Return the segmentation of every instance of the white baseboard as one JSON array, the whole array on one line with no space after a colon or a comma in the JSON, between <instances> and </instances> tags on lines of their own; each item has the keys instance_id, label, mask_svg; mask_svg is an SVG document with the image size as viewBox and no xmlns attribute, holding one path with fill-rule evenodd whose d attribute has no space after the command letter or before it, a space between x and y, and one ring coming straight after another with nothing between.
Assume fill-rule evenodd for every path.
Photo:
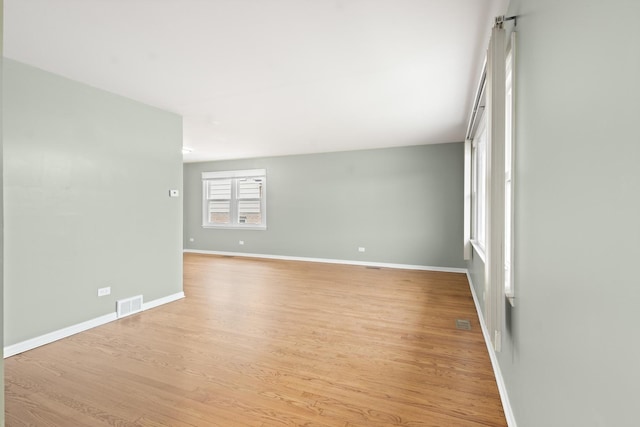
<instances>
[{"instance_id":1,"label":"white baseboard","mask_svg":"<svg viewBox=\"0 0 640 427\"><path fill-rule=\"evenodd\" d=\"M52 332L30 339L11 345L4 347L4 358L9 357L64 338L113 321L117 319L116 313L114 312L99 317Z\"/></svg>"},{"instance_id":2,"label":"white baseboard","mask_svg":"<svg viewBox=\"0 0 640 427\"><path fill-rule=\"evenodd\" d=\"M183 253L191 253L217 255L231 256L253 258L273 259L280 260L298 261L349 265L366 266L386 268L402 269L445 272L460 273L465 273L468 271L464 268L459 268L441 267L418 265L373 262L352 260L326 259L320 258L289 256L262 254L216 251L188 249L183 249Z\"/></svg>"},{"instance_id":3,"label":"white baseboard","mask_svg":"<svg viewBox=\"0 0 640 427\"><path fill-rule=\"evenodd\" d=\"M178 292L180 293L173 294L144 303L142 307L143 311L151 309L168 303L173 302L180 299L185 298L184 292Z\"/></svg>"},{"instance_id":4,"label":"white baseboard","mask_svg":"<svg viewBox=\"0 0 640 427\"><path fill-rule=\"evenodd\" d=\"M104 324L117 320L116 311L93 319L64 328L27 340L11 345L4 347L4 358L6 358L53 342ZM175 294L160 298L143 304L143 310L147 310L185 297L184 292L180 292Z\"/></svg>"},{"instance_id":5,"label":"white baseboard","mask_svg":"<svg viewBox=\"0 0 640 427\"><path fill-rule=\"evenodd\" d=\"M495 351L491 342L490 335L486 325L470 274L468 271L466 273L473 299L476 309L484 338L488 351L493 369L507 423L509 427L517 427L516 421L513 412L504 380Z\"/></svg>"}]
</instances>

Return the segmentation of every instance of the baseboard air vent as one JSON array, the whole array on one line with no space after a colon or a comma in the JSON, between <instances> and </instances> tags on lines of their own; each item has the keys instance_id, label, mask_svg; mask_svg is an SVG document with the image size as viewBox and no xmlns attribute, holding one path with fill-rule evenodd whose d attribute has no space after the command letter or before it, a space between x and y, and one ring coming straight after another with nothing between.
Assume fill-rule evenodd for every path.
<instances>
[{"instance_id":1,"label":"baseboard air vent","mask_svg":"<svg viewBox=\"0 0 640 427\"><path fill-rule=\"evenodd\" d=\"M121 318L142 311L143 299L143 295L139 295L134 297L123 299L116 301L117 309L117 318Z\"/></svg>"},{"instance_id":2,"label":"baseboard air vent","mask_svg":"<svg viewBox=\"0 0 640 427\"><path fill-rule=\"evenodd\" d=\"M463 319L456 319L455 324L456 324L456 328L460 330L471 330L471 324L469 320Z\"/></svg>"}]
</instances>

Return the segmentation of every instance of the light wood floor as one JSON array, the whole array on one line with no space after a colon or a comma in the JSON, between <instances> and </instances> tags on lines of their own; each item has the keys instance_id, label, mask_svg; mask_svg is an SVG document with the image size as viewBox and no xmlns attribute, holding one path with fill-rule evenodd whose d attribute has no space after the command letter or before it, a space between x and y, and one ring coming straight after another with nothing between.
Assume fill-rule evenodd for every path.
<instances>
[{"instance_id":1,"label":"light wood floor","mask_svg":"<svg viewBox=\"0 0 640 427\"><path fill-rule=\"evenodd\" d=\"M6 426L298 426L506 426L492 369L465 276L461 274L384 269L336 265L185 254L184 287L187 298L91 330L5 360ZM457 330L454 322L459 318L471 320L471 331Z\"/></svg>"}]
</instances>

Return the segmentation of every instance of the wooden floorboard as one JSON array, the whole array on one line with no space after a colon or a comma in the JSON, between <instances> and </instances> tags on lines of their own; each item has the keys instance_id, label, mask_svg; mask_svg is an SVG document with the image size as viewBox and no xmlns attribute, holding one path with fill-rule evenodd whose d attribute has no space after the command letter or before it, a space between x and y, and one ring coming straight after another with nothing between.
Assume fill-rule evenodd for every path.
<instances>
[{"instance_id":1,"label":"wooden floorboard","mask_svg":"<svg viewBox=\"0 0 640 427\"><path fill-rule=\"evenodd\" d=\"M184 289L187 298L89 330L5 360L6 426L185 426L506 426L498 391L465 274L418 271L194 254L184 254ZM455 329L455 319L470 319L471 331Z\"/></svg>"}]
</instances>

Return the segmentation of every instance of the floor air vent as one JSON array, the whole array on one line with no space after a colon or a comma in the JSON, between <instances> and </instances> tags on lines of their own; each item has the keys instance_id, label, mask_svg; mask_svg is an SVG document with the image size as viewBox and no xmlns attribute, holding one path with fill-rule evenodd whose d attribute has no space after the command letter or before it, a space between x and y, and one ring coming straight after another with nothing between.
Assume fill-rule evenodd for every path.
<instances>
[{"instance_id":1,"label":"floor air vent","mask_svg":"<svg viewBox=\"0 0 640 427\"><path fill-rule=\"evenodd\" d=\"M469 320L460 319L456 319L455 324L456 322L456 328L462 330L471 330L471 325Z\"/></svg>"},{"instance_id":2,"label":"floor air vent","mask_svg":"<svg viewBox=\"0 0 640 427\"><path fill-rule=\"evenodd\" d=\"M137 296L125 299L119 300L116 302L117 306L117 317L119 318L123 317L142 311L143 297L142 295Z\"/></svg>"}]
</instances>

